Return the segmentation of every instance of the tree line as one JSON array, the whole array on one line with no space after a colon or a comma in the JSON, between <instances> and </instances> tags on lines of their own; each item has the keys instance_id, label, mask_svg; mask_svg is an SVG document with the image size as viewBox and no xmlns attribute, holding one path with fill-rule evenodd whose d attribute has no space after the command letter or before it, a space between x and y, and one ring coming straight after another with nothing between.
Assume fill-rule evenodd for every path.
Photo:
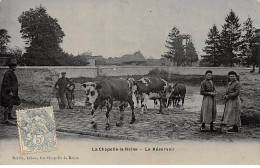
<instances>
[{"instance_id":1,"label":"tree line","mask_svg":"<svg viewBox=\"0 0 260 168\"><path fill-rule=\"evenodd\" d=\"M17 47L13 48L9 48L8 45L11 37L8 35L8 31L4 29L0 29L0 55L5 56L5 55L17 58L19 65L38 66L44 66L48 65L52 66L63 65L61 66L73 65L77 65L81 66L88 65L88 62L78 60L71 54L66 53L60 46L65 36L65 34L59 24L57 19L50 16L47 12L46 8L40 5L34 9L32 8L24 12L18 17L18 21L21 25L20 33L21 33L26 45L24 54L21 49Z\"/></svg>"},{"instance_id":2,"label":"tree line","mask_svg":"<svg viewBox=\"0 0 260 168\"><path fill-rule=\"evenodd\" d=\"M252 49L253 51L252 40L255 35L255 28L253 25L253 21L249 16L247 19L241 26L240 20L233 10L231 10L225 19L225 23L221 26L223 30L219 31L215 23L209 31L207 35L208 37L205 42L206 46L203 50L206 54L202 56L202 62L208 66L232 66L236 65L243 66L250 66L252 63Z\"/></svg>"},{"instance_id":3,"label":"tree line","mask_svg":"<svg viewBox=\"0 0 260 168\"><path fill-rule=\"evenodd\" d=\"M252 52L253 48L252 41L255 35L255 28L253 25L253 21L249 16L242 26L240 23L240 20L233 10L231 10L225 19L225 23L221 26L223 30L219 31L216 24L213 24L208 33L205 42L206 45L203 50L206 54L202 55L201 66L215 66L213 67L222 66L232 66L236 65L243 66L250 66L252 63ZM193 42L190 42L185 46L182 44L183 40L179 30L177 27L174 27L168 35L168 40L166 40L166 47L169 50L161 56L168 59L173 62L176 62L178 66L192 65L192 62L196 62L198 59L198 55L194 47Z\"/></svg>"}]
</instances>

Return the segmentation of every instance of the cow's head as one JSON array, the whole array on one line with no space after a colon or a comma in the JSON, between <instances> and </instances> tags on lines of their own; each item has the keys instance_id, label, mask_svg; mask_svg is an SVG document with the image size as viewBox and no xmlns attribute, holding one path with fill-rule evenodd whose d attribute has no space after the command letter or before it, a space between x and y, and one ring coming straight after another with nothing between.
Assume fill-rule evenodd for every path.
<instances>
[{"instance_id":1,"label":"cow's head","mask_svg":"<svg viewBox=\"0 0 260 168\"><path fill-rule=\"evenodd\" d=\"M174 92L175 88L175 85L173 83L169 83L164 89L164 91L166 98L167 98L171 97Z\"/></svg>"},{"instance_id":2,"label":"cow's head","mask_svg":"<svg viewBox=\"0 0 260 168\"><path fill-rule=\"evenodd\" d=\"M82 83L83 90L85 90L86 96L86 100L85 102L86 106L90 106L94 104L98 97L98 89L102 88L101 87L100 85L93 82L84 82L86 83Z\"/></svg>"}]
</instances>

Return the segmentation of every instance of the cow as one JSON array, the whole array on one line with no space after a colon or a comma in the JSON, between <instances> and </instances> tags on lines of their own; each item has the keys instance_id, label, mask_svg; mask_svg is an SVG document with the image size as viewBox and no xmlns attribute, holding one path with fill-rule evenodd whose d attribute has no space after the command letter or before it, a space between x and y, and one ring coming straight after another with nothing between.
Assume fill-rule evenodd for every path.
<instances>
[{"instance_id":1,"label":"cow","mask_svg":"<svg viewBox=\"0 0 260 168\"><path fill-rule=\"evenodd\" d=\"M120 118L118 122L117 121L116 126L121 126L123 120L124 110L127 106L129 102L132 112L132 118L130 124L133 124L135 121L134 107L134 103L132 99L132 89L130 83L126 80L124 79L112 78L110 79L104 79L96 83L92 82L87 82L82 84L83 87L86 93L86 103L85 101L86 106L91 106L92 108L91 110L92 120L91 124L93 125L93 128L96 128L95 116L94 114L96 110L98 107L102 109L105 105L107 109L106 116L107 120L105 129L108 130L110 129L110 121L109 114L113 106L113 101L120 101L119 107L120 111Z\"/></svg>"},{"instance_id":2,"label":"cow","mask_svg":"<svg viewBox=\"0 0 260 168\"><path fill-rule=\"evenodd\" d=\"M141 109L140 113L143 114L144 110L148 109L147 108L147 101L150 99L155 101L155 103L157 99L158 101L159 99L160 105L159 113L162 113L162 100L164 96L165 92L165 89L168 85L168 83L164 80L160 78L156 77L144 77L138 80L134 80L133 78L128 78L128 82L129 81L132 83L133 87L132 86L132 91L137 97L141 97Z\"/></svg>"},{"instance_id":3,"label":"cow","mask_svg":"<svg viewBox=\"0 0 260 168\"><path fill-rule=\"evenodd\" d=\"M182 84L178 84L176 83L175 85L171 84L169 84L169 86L166 90L166 94L169 99L167 99L167 107L169 106L170 102L171 101L172 101L172 105L174 106L178 106L181 99L182 101L182 106L184 105L184 101L186 93L186 86Z\"/></svg>"}]
</instances>

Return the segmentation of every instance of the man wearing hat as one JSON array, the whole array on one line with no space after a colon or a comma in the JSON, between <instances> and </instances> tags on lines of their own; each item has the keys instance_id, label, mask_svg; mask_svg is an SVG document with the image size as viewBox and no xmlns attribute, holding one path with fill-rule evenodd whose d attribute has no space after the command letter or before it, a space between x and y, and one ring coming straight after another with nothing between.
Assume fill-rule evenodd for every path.
<instances>
[{"instance_id":1,"label":"man wearing hat","mask_svg":"<svg viewBox=\"0 0 260 168\"><path fill-rule=\"evenodd\" d=\"M251 72L255 72L255 66L260 65L260 29L256 29L255 33L255 37L252 40L252 47L253 45L252 54L252 59L253 69L249 72L253 73ZM259 68L259 74L260 72L260 66Z\"/></svg>"},{"instance_id":2,"label":"man wearing hat","mask_svg":"<svg viewBox=\"0 0 260 168\"><path fill-rule=\"evenodd\" d=\"M63 77L59 78L55 85L55 89L58 89L58 93L57 97L59 102L59 105L61 109L65 108L72 109L73 107L73 101L72 103L74 88L75 88L75 84L70 81L66 76L66 72L62 72L61 74L62 76Z\"/></svg>"},{"instance_id":3,"label":"man wearing hat","mask_svg":"<svg viewBox=\"0 0 260 168\"><path fill-rule=\"evenodd\" d=\"M15 124L11 121L9 120L13 120L17 118L14 117L13 118L11 114L13 106L14 105L19 105L20 103L20 99L18 95L18 81L17 77L14 72L16 70L17 64L17 60L15 59L11 59L8 64L9 68L10 69L6 71L3 77L3 79L1 87L1 107L2 105L5 109L4 110L4 123L13 125Z\"/></svg>"}]
</instances>

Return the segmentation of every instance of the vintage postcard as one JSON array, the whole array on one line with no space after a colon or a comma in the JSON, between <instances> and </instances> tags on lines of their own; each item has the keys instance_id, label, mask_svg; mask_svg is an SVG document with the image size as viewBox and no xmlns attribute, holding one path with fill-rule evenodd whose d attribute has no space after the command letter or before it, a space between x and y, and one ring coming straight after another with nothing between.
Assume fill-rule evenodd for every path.
<instances>
[{"instance_id":1,"label":"vintage postcard","mask_svg":"<svg viewBox=\"0 0 260 168\"><path fill-rule=\"evenodd\" d=\"M260 159L260 27L260 0L0 0L0 165L52 165L215 165L229 164L241 165L260 165Z\"/></svg>"}]
</instances>

